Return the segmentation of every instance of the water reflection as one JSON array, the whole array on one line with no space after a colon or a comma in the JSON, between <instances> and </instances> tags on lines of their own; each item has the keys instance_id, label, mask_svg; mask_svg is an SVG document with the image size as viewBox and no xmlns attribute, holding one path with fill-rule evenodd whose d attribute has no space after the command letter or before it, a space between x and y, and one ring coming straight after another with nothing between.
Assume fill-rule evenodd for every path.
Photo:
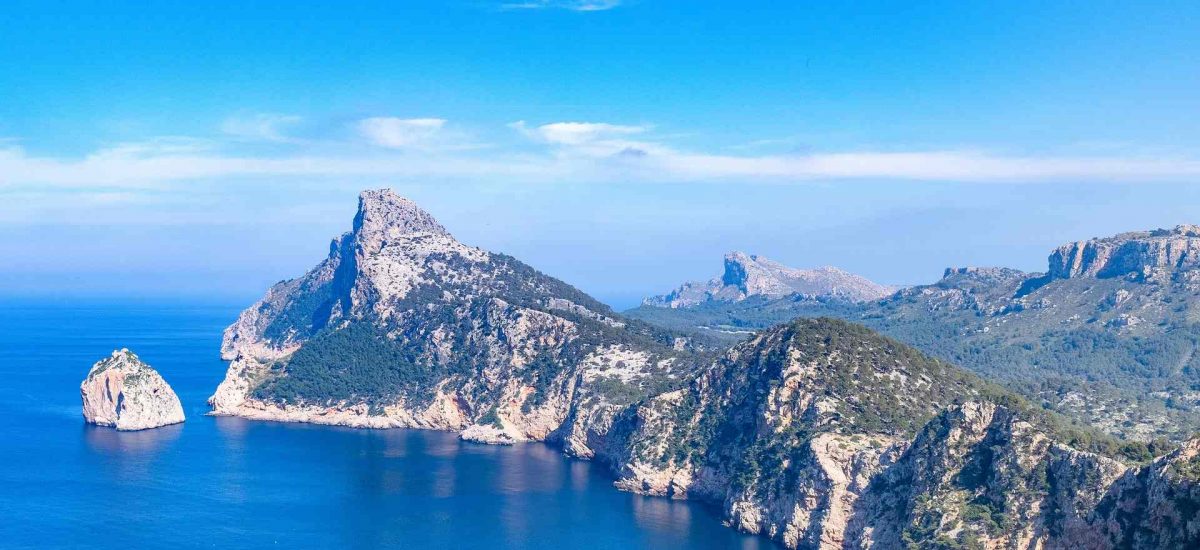
<instances>
[{"instance_id":1,"label":"water reflection","mask_svg":"<svg viewBox=\"0 0 1200 550\"><path fill-rule=\"evenodd\" d=\"M156 475L155 464L162 453L173 445L179 438L183 430L183 424L178 424L152 429L136 431L119 431L113 428L84 424L83 429L83 438L90 453L86 460L93 463L100 463L107 469L112 477L125 483L141 486L153 483Z\"/></svg>"},{"instance_id":2,"label":"water reflection","mask_svg":"<svg viewBox=\"0 0 1200 550\"><path fill-rule=\"evenodd\" d=\"M106 455L122 457L140 457L151 456L178 439L183 429L182 423L152 429L135 431L120 431L113 428L97 426L90 424L83 424L83 434L88 447L94 452Z\"/></svg>"},{"instance_id":3,"label":"water reflection","mask_svg":"<svg viewBox=\"0 0 1200 550\"><path fill-rule=\"evenodd\" d=\"M666 498L637 496L631 496L635 520L639 526L649 530L676 535L683 535L690 531L692 506L680 506L678 502Z\"/></svg>"}]
</instances>

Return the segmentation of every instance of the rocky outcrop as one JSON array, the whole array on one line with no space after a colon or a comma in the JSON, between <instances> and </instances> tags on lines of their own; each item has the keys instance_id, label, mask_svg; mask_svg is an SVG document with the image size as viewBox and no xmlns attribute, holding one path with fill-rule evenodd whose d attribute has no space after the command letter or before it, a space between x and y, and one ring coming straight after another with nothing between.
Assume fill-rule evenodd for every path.
<instances>
[{"instance_id":1,"label":"rocky outcrop","mask_svg":"<svg viewBox=\"0 0 1200 550\"><path fill-rule=\"evenodd\" d=\"M169 385L154 369L140 361L138 357L127 349L122 349L94 364L81 386L83 416L87 422L98 425L113 427L119 430L141 430L183 422L185 418L180 401Z\"/></svg>"},{"instance_id":2,"label":"rocky outcrop","mask_svg":"<svg viewBox=\"0 0 1200 550\"><path fill-rule=\"evenodd\" d=\"M832 267L820 267L810 270L791 268L763 257L734 251L727 254L724 259L725 270L722 276L706 282L688 282L668 294L646 298L643 303L650 306L674 308L689 307L712 301L725 302L737 302L752 296L775 298L797 294L816 299L833 299L855 302L874 300L894 292L895 288L879 285L863 277Z\"/></svg>"},{"instance_id":3,"label":"rocky outcrop","mask_svg":"<svg viewBox=\"0 0 1200 550\"><path fill-rule=\"evenodd\" d=\"M1192 271L1200 267L1200 226L1190 225L1180 225L1172 229L1125 233L1110 237L1069 243L1058 248L1049 257L1049 276L1062 279L1081 277L1112 278L1128 277L1140 280L1167 280L1181 272Z\"/></svg>"},{"instance_id":4,"label":"rocky outcrop","mask_svg":"<svg viewBox=\"0 0 1200 550\"><path fill-rule=\"evenodd\" d=\"M1110 488L1095 510L1093 522L1101 528L1111 548L1200 548L1200 438L1190 440L1174 452L1155 461L1147 467L1129 471Z\"/></svg>"},{"instance_id":5,"label":"rocky outcrop","mask_svg":"<svg viewBox=\"0 0 1200 550\"><path fill-rule=\"evenodd\" d=\"M856 544L893 548L919 542L953 541L972 547L1001 548L1103 548L1107 543L1103 530L1089 521L1105 490L1127 470L1121 462L1065 447L1009 409L986 402L970 402L944 412L924 427L901 458L873 480L851 531Z\"/></svg>"},{"instance_id":6,"label":"rocky outcrop","mask_svg":"<svg viewBox=\"0 0 1200 550\"><path fill-rule=\"evenodd\" d=\"M225 378L209 401L215 414L363 427L412 427L461 431L466 439L499 443L560 438L576 454L590 456L589 433L610 419L613 411L664 385L690 368L687 352L671 348L674 339L645 325L630 326L610 309L568 285L540 273L512 258L461 244L429 214L387 189L362 192L351 231L332 241L328 258L302 277L276 284L226 330L221 355L231 362Z\"/></svg>"}]
</instances>

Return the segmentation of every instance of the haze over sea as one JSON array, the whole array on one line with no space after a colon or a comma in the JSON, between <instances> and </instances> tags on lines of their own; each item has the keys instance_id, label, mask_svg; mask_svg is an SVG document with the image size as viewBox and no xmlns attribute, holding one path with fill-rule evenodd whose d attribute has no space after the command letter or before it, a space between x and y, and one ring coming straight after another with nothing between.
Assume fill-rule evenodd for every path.
<instances>
[{"instance_id":1,"label":"haze over sea","mask_svg":"<svg viewBox=\"0 0 1200 550\"><path fill-rule=\"evenodd\" d=\"M771 543L724 528L711 510L695 504L618 492L601 466L569 459L542 443L500 447L461 442L455 434L413 430L364 430L208 417L206 399L225 373L218 352L222 330L236 315L242 304L160 302L8 300L0 303L0 372L5 389L0 396L0 542L5 548L303 547L508 548L771 548ZM92 363L120 347L129 347L160 372L178 393L188 418L184 424L139 432L122 432L83 424L78 387Z\"/></svg>"}]
</instances>

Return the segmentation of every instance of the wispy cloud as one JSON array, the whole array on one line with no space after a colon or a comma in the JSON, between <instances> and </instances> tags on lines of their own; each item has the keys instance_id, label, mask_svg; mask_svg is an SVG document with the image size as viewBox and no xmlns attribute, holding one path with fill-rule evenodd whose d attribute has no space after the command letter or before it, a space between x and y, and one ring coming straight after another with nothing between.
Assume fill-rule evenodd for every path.
<instances>
[{"instance_id":1,"label":"wispy cloud","mask_svg":"<svg viewBox=\"0 0 1200 550\"><path fill-rule=\"evenodd\" d=\"M235 141L172 137L108 146L81 157L62 157L31 154L13 143L0 142L0 188L56 187L115 190L144 188L182 181L227 178L311 177L316 178L376 177L503 182L634 182L655 183L712 181L747 182L774 182L884 180L980 182L1107 181L1195 181L1200 175L1200 159L1184 156L1123 155L1116 151L1086 155L1019 155L969 149L891 151L857 150L787 154L732 154L681 149L655 137L650 126L591 122L557 122L538 125L516 122L508 125L524 138L508 145L482 148L441 118L371 117L355 122L356 140L290 146L270 154L250 154Z\"/></svg>"},{"instance_id":2,"label":"wispy cloud","mask_svg":"<svg viewBox=\"0 0 1200 550\"><path fill-rule=\"evenodd\" d=\"M620 125L605 123L577 122L560 122L544 124L536 127L528 127L525 121L517 121L508 125L527 137L538 139L549 143L569 145L580 145L601 140L644 133L649 129L644 126Z\"/></svg>"},{"instance_id":3,"label":"wispy cloud","mask_svg":"<svg viewBox=\"0 0 1200 550\"><path fill-rule=\"evenodd\" d=\"M220 129L225 134L236 138L245 140L283 143L297 141L285 133L286 128L301 122L302 118L295 115L286 115L267 113L259 113L252 115L244 115L231 117L222 122Z\"/></svg>"},{"instance_id":4,"label":"wispy cloud","mask_svg":"<svg viewBox=\"0 0 1200 550\"><path fill-rule=\"evenodd\" d=\"M468 134L463 131L448 129L446 119L436 118L418 118L372 117L358 121L356 127L361 136L374 146L394 150L410 150L426 152L439 152L458 151L481 148L481 144L475 143Z\"/></svg>"},{"instance_id":5,"label":"wispy cloud","mask_svg":"<svg viewBox=\"0 0 1200 550\"><path fill-rule=\"evenodd\" d=\"M645 134L652 129L648 125L628 125L592 122L557 122L531 127L524 121L517 121L507 125L521 135L536 142L551 145L558 156L615 157L643 157L653 154L664 156L675 154L672 149L658 141L649 139Z\"/></svg>"},{"instance_id":6,"label":"wispy cloud","mask_svg":"<svg viewBox=\"0 0 1200 550\"><path fill-rule=\"evenodd\" d=\"M562 9L585 12L610 10L621 5L621 0L531 0L524 2L503 3L500 8L509 10L554 9Z\"/></svg>"}]
</instances>

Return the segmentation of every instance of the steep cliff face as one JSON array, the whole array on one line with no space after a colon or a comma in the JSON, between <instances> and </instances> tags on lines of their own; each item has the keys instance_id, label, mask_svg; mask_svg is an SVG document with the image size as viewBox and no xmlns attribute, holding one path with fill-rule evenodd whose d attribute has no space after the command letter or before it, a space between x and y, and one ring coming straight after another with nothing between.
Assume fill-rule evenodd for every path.
<instances>
[{"instance_id":1,"label":"steep cliff face","mask_svg":"<svg viewBox=\"0 0 1200 550\"><path fill-rule=\"evenodd\" d=\"M1194 548L1200 546L1200 439L1192 439L1174 452L1157 460L1145 468L1129 471L1110 488L1096 509L1093 521L1100 526L1112 548Z\"/></svg>"},{"instance_id":2,"label":"steep cliff face","mask_svg":"<svg viewBox=\"0 0 1200 550\"><path fill-rule=\"evenodd\" d=\"M890 548L914 545L964 545L968 547L1005 548L1067 547L1104 548L1110 543L1101 526L1091 524L1092 514L1108 487L1126 471L1126 466L1114 460L1068 448L1004 407L984 402L971 402L944 412L924 427L901 457L871 481L851 531L856 544Z\"/></svg>"},{"instance_id":3,"label":"steep cliff face","mask_svg":"<svg viewBox=\"0 0 1200 550\"><path fill-rule=\"evenodd\" d=\"M1069 243L1058 248L1050 255L1048 275L1054 278L1094 277L1098 278L1129 277L1141 280L1167 280L1200 269L1200 226L1190 225L1181 225L1169 230L1163 229L1151 231L1124 233L1112 237Z\"/></svg>"},{"instance_id":4,"label":"steep cliff face","mask_svg":"<svg viewBox=\"0 0 1200 550\"><path fill-rule=\"evenodd\" d=\"M466 431L466 437L501 442L562 438L576 454L590 455L586 441L593 426L603 429L611 414L640 397L663 388L689 367L687 356L671 349L665 336L640 324L631 325L585 294L514 259L459 243L424 210L387 190L363 192L352 230L332 242L329 257L303 277L279 283L226 330L221 354L231 362L226 377L210 400L214 413L269 419L377 427L416 427Z\"/></svg>"},{"instance_id":5,"label":"steep cliff face","mask_svg":"<svg viewBox=\"0 0 1200 550\"><path fill-rule=\"evenodd\" d=\"M656 307L685 308L709 302L736 302L755 296L774 298L798 294L815 299L819 298L843 300L853 302L873 300L890 294L896 289L877 284L863 277L832 267L821 267L810 270L792 268L766 258L734 251L724 256L724 271L722 276L706 282L688 282L668 294L647 298L643 304Z\"/></svg>"},{"instance_id":6,"label":"steep cliff face","mask_svg":"<svg viewBox=\"0 0 1200 550\"><path fill-rule=\"evenodd\" d=\"M127 349L112 352L111 356L95 363L80 386L83 414L87 422L98 425L114 427L119 430L126 431L146 429L183 422L185 418L180 400L161 376L152 368Z\"/></svg>"}]
</instances>

